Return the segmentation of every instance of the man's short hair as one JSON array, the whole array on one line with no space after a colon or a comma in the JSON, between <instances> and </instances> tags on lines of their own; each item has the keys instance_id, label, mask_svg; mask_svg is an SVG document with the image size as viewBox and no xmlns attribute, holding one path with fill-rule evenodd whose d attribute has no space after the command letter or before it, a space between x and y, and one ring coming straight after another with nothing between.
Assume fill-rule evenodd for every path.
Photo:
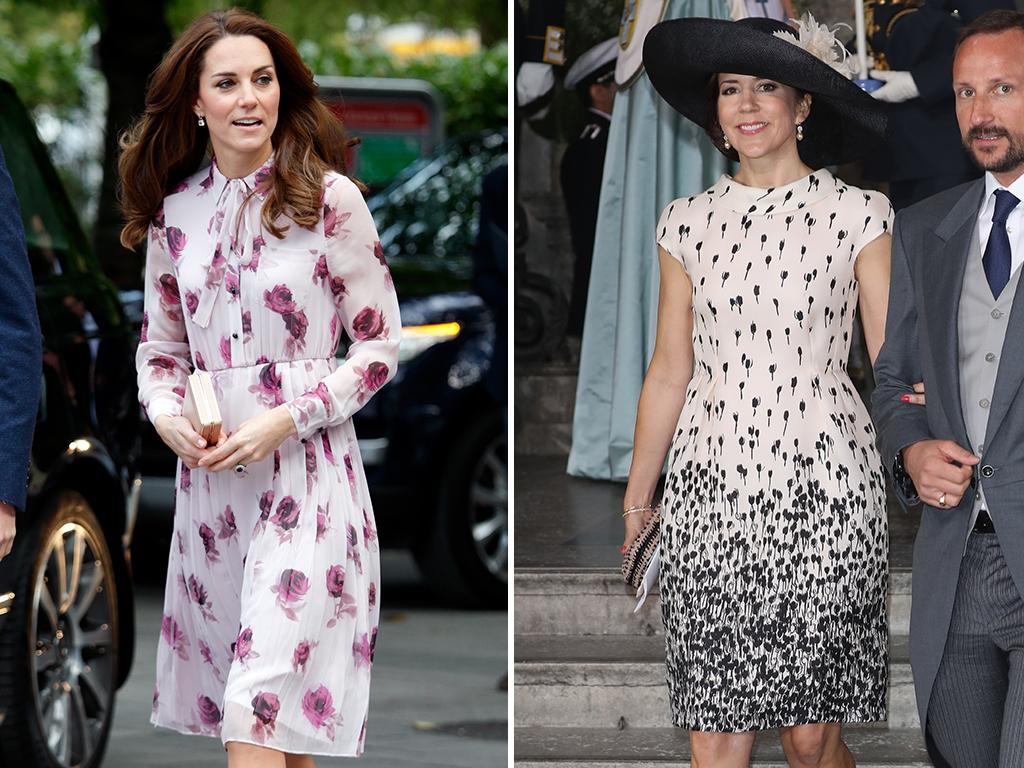
<instances>
[{"instance_id":1,"label":"man's short hair","mask_svg":"<svg viewBox=\"0 0 1024 768\"><path fill-rule=\"evenodd\" d=\"M960 31L954 50L954 56L966 40L979 34L994 34L1015 29L1024 32L1024 13L1015 10L1003 9L995 9L982 14Z\"/></svg>"}]
</instances>

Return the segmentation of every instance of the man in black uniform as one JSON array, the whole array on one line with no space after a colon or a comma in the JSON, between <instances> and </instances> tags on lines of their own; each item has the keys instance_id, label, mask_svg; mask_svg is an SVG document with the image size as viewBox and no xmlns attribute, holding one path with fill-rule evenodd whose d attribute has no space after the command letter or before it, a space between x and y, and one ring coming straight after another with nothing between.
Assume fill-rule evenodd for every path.
<instances>
[{"instance_id":1,"label":"man in black uniform","mask_svg":"<svg viewBox=\"0 0 1024 768\"><path fill-rule=\"evenodd\" d=\"M962 148L960 132L955 117L952 83L953 50L960 29L983 12L996 8L1013 8L1013 0L868 0L865 5L870 46L880 69L872 70L871 77L885 81L885 85L871 94L876 98L891 103L885 147L865 162L864 174L867 179L889 182L889 198L896 211L941 191L978 177L979 172Z\"/></svg>"},{"instance_id":2,"label":"man in black uniform","mask_svg":"<svg viewBox=\"0 0 1024 768\"><path fill-rule=\"evenodd\" d=\"M580 337L582 333L591 266L604 160L616 87L614 73L619 39L612 38L588 50L571 67L565 79L565 87L578 91L588 110L588 121L582 132L566 149L561 163L561 183L569 221L574 260L574 272L567 335Z\"/></svg>"}]
</instances>

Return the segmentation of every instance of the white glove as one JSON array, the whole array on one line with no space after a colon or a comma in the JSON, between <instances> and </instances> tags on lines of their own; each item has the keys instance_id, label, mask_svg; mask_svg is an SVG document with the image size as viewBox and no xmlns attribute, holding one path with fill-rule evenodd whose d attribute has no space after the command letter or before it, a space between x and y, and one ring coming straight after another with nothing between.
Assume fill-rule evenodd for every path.
<instances>
[{"instance_id":1,"label":"white glove","mask_svg":"<svg viewBox=\"0 0 1024 768\"><path fill-rule=\"evenodd\" d=\"M869 94L876 99L894 103L902 102L919 97L919 91L910 72L906 71L896 71L872 69L869 75L875 79L883 81L886 84Z\"/></svg>"}]
</instances>

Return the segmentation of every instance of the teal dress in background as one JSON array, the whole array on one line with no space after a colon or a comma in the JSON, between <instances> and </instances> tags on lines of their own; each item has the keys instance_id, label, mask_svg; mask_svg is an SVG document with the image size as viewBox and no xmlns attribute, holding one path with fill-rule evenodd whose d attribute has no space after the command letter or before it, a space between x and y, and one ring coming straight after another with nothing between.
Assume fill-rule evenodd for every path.
<instances>
[{"instance_id":1,"label":"teal dress in background","mask_svg":"<svg viewBox=\"0 0 1024 768\"><path fill-rule=\"evenodd\" d=\"M714 147L701 128L681 116L658 96L644 72L633 84L616 95L606 154L582 344L568 473L579 477L625 480L631 460L636 410L643 378L654 348L660 271L654 234L659 214L672 199L697 193L713 185L726 170L728 162ZM695 17L730 18L727 0L670 0L664 19Z\"/></svg>"}]
</instances>

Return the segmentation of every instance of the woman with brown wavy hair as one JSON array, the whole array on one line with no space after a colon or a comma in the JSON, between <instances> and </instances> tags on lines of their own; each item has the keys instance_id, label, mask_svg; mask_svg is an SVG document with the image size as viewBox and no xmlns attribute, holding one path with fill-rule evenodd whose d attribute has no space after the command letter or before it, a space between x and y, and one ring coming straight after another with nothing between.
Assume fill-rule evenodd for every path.
<instances>
[{"instance_id":1,"label":"woman with brown wavy hair","mask_svg":"<svg viewBox=\"0 0 1024 768\"><path fill-rule=\"evenodd\" d=\"M395 373L400 327L397 299L371 217L357 185L343 174L344 135L341 125L316 98L313 78L287 36L250 12L231 10L203 15L182 34L152 76L144 115L122 140L121 174L126 246L147 239L144 322L137 357L140 400L161 439L179 456L175 515L151 722L186 733L218 736L226 746L229 766L312 766L314 754L357 756L363 751L373 651L378 623L379 556L371 506L350 416ZM210 371L223 420L222 437L209 445L182 415L186 378L193 368ZM351 342L345 361L338 365L334 354L343 331Z\"/></svg>"}]
</instances>

